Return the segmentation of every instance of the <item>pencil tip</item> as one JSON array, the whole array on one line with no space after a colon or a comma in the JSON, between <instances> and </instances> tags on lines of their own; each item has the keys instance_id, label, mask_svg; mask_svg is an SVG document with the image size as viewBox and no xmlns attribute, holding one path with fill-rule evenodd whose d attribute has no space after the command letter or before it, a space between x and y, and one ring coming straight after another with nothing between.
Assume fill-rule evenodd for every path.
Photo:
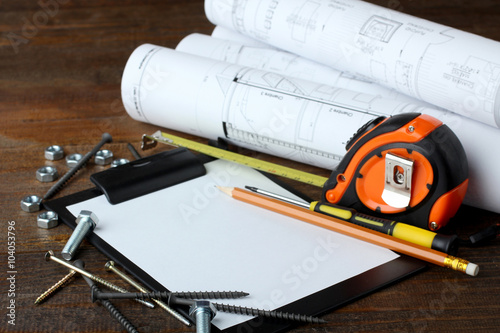
<instances>
[{"instance_id":1,"label":"pencil tip","mask_svg":"<svg viewBox=\"0 0 500 333\"><path fill-rule=\"evenodd\" d=\"M219 190L226 194L230 196L232 196L232 192L234 188L230 187L218 186L216 186Z\"/></svg>"}]
</instances>

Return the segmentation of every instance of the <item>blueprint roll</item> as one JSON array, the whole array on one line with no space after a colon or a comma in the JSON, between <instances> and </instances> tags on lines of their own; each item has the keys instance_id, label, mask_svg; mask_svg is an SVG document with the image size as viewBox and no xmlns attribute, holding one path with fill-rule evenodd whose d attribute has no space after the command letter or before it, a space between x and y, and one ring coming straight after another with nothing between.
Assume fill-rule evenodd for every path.
<instances>
[{"instance_id":1,"label":"blueprint roll","mask_svg":"<svg viewBox=\"0 0 500 333\"><path fill-rule=\"evenodd\" d=\"M500 127L500 43L492 40L362 1L298 0L276 1L272 0L252 1L218 0L205 0L206 15L211 22L269 44L343 71L366 77L372 81L435 105L495 127Z\"/></svg>"},{"instance_id":2,"label":"blueprint roll","mask_svg":"<svg viewBox=\"0 0 500 333\"><path fill-rule=\"evenodd\" d=\"M500 173L490 172L497 169L497 158L500 154L500 145L491 145L500 140L500 133L497 129L447 111L434 109L421 105L339 88L243 66L220 61L145 43L136 49L129 58L122 77L122 99L127 113L136 120L210 139L223 138L238 146L329 169L333 169L345 154L345 143L362 125L380 115L386 116L406 112L420 112L434 116L450 127L460 139L468 157L470 174L469 188L465 203L500 213L499 194Z\"/></svg>"},{"instance_id":3,"label":"blueprint roll","mask_svg":"<svg viewBox=\"0 0 500 333\"><path fill-rule=\"evenodd\" d=\"M237 145L270 154L330 169L336 166L345 153L345 143L362 125L378 116L409 112L425 112L428 108L408 102L382 98L378 96L340 88L262 70L203 57L149 44L145 44L136 49L127 62L122 79L122 98L127 112L134 119L210 139L223 138Z\"/></svg>"}]
</instances>

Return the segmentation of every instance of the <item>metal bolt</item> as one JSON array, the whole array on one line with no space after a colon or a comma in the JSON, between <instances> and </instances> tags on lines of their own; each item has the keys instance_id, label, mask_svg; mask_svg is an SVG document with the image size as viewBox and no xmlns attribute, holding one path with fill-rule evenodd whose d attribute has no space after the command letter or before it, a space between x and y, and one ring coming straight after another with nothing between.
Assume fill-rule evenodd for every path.
<instances>
[{"instance_id":1,"label":"metal bolt","mask_svg":"<svg viewBox=\"0 0 500 333\"><path fill-rule=\"evenodd\" d=\"M37 226L40 228L48 229L56 227L59 223L58 219L58 215L56 212L52 211L41 212L37 217Z\"/></svg>"},{"instance_id":2,"label":"metal bolt","mask_svg":"<svg viewBox=\"0 0 500 333\"><path fill-rule=\"evenodd\" d=\"M414 126L410 125L408 128L408 131L411 133L413 133L415 129Z\"/></svg>"},{"instance_id":3,"label":"metal bolt","mask_svg":"<svg viewBox=\"0 0 500 333\"><path fill-rule=\"evenodd\" d=\"M117 320L129 333L133 333L138 332L137 330L125 316L108 300L100 300L101 304L107 309L111 316ZM92 294L100 291L96 284L92 280L85 276L82 276L92 290ZM81 260L76 260L74 263L75 266L82 269L84 268L84 262Z\"/></svg>"},{"instance_id":4,"label":"metal bolt","mask_svg":"<svg viewBox=\"0 0 500 333\"><path fill-rule=\"evenodd\" d=\"M129 163L129 160L124 158L120 158L122 159L118 159L114 160L111 164L111 167L117 167L121 165L123 165Z\"/></svg>"},{"instance_id":5,"label":"metal bolt","mask_svg":"<svg viewBox=\"0 0 500 333\"><path fill-rule=\"evenodd\" d=\"M63 148L61 146L55 145L54 145L47 147L45 150L44 155L47 160L58 160L63 158L64 154Z\"/></svg>"},{"instance_id":6,"label":"metal bolt","mask_svg":"<svg viewBox=\"0 0 500 333\"><path fill-rule=\"evenodd\" d=\"M43 200L49 199L51 197L75 174L78 170L82 168L85 164L104 144L112 141L111 135L107 133L104 133L100 142L89 152L71 169L62 177L60 179L55 185L50 188L43 198Z\"/></svg>"},{"instance_id":7,"label":"metal bolt","mask_svg":"<svg viewBox=\"0 0 500 333\"><path fill-rule=\"evenodd\" d=\"M115 273L125 281L141 292L144 293L149 293L150 291L145 288L118 269L115 265L114 261L108 261L105 265L106 270L111 271ZM165 303L161 301L156 299L151 299L156 303L162 308L173 316L187 326L191 326L191 323L185 318L181 314L174 310Z\"/></svg>"},{"instance_id":8,"label":"metal bolt","mask_svg":"<svg viewBox=\"0 0 500 333\"><path fill-rule=\"evenodd\" d=\"M193 305L190 307L189 312L190 317L196 322L196 333L209 333L211 329L211 322L216 314L217 310L211 302L201 300L203 301L195 301Z\"/></svg>"},{"instance_id":9,"label":"metal bolt","mask_svg":"<svg viewBox=\"0 0 500 333\"><path fill-rule=\"evenodd\" d=\"M39 304L48 297L68 282L76 273L76 271L72 270L69 273L43 293L35 300L34 304Z\"/></svg>"},{"instance_id":10,"label":"metal bolt","mask_svg":"<svg viewBox=\"0 0 500 333\"><path fill-rule=\"evenodd\" d=\"M439 226L438 223L437 223L433 221L433 222L430 223L430 229L433 230L437 230Z\"/></svg>"},{"instance_id":11,"label":"metal bolt","mask_svg":"<svg viewBox=\"0 0 500 333\"><path fill-rule=\"evenodd\" d=\"M66 157L66 163L68 167L73 168L74 168L83 157L83 155L78 153L74 153L69 155Z\"/></svg>"},{"instance_id":12,"label":"metal bolt","mask_svg":"<svg viewBox=\"0 0 500 333\"><path fill-rule=\"evenodd\" d=\"M21 209L26 212L32 212L39 211L40 209L41 198L35 195L28 195L30 196L26 196L21 200L20 205L21 203Z\"/></svg>"},{"instance_id":13,"label":"metal bolt","mask_svg":"<svg viewBox=\"0 0 500 333\"><path fill-rule=\"evenodd\" d=\"M76 220L77 225L69 239L63 249L61 253L62 257L67 260L71 260L74 256L78 248L83 240L87 235L90 232L94 229L99 221L97 217L94 213L90 211L82 210L79 214Z\"/></svg>"},{"instance_id":14,"label":"metal bolt","mask_svg":"<svg viewBox=\"0 0 500 333\"><path fill-rule=\"evenodd\" d=\"M94 281L101 284L110 289L116 291L120 293L128 293L128 291L107 281L80 268L67 262L55 257L53 251L49 250L45 255L45 260L47 261L51 260L56 262L70 269L72 269L84 276L85 276ZM154 305L148 302L141 300L135 300L151 308L154 308Z\"/></svg>"},{"instance_id":15,"label":"metal bolt","mask_svg":"<svg viewBox=\"0 0 500 333\"><path fill-rule=\"evenodd\" d=\"M113 155L112 151L106 149L104 150L100 150L96 152L94 160L95 160L95 164L100 165L106 165L111 163L113 159Z\"/></svg>"},{"instance_id":16,"label":"metal bolt","mask_svg":"<svg viewBox=\"0 0 500 333\"><path fill-rule=\"evenodd\" d=\"M51 182L57 179L58 177L58 173L56 168L51 166L46 166L39 168L36 172L36 178L41 182Z\"/></svg>"}]
</instances>

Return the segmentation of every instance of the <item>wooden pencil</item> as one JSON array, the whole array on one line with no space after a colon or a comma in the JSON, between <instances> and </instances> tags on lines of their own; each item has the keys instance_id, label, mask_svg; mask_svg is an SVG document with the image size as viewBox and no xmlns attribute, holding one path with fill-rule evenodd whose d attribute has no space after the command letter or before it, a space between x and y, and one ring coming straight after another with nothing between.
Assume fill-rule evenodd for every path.
<instances>
[{"instance_id":1,"label":"wooden pencil","mask_svg":"<svg viewBox=\"0 0 500 333\"><path fill-rule=\"evenodd\" d=\"M479 269L478 265L453 256L390 236L367 229L333 217L322 214L294 205L239 188L227 187L223 187L217 186L220 190L235 199L312 224L327 229L373 244L392 250L396 252L417 258L440 266L450 268L475 277L478 273Z\"/></svg>"}]
</instances>

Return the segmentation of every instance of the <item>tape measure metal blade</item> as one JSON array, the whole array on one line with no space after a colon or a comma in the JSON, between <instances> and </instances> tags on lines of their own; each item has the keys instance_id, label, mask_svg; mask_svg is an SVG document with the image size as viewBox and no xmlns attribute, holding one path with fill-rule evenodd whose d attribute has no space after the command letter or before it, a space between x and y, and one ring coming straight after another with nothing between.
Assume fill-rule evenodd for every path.
<instances>
[{"instance_id":1,"label":"tape measure metal blade","mask_svg":"<svg viewBox=\"0 0 500 333\"><path fill-rule=\"evenodd\" d=\"M233 162L275 175L280 176L319 187L322 187L328 178L305 172L266 161L259 160L254 158L221 149L170 134L158 131L151 135L145 135L144 138L154 141L179 147L183 147L209 156ZM147 146L152 143L146 143Z\"/></svg>"}]
</instances>

